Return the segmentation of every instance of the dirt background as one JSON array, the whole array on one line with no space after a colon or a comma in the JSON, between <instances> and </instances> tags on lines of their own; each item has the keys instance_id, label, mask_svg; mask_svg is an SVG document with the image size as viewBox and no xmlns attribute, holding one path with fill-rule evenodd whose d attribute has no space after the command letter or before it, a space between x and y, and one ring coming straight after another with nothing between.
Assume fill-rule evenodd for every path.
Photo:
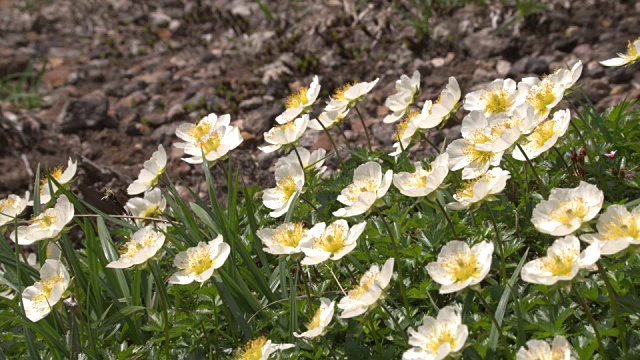
<instances>
[{"instance_id":1,"label":"dirt background","mask_svg":"<svg viewBox=\"0 0 640 360\"><path fill-rule=\"evenodd\" d=\"M175 127L184 122L193 122L210 112L231 114L233 124L241 128L245 142L231 156L249 185L267 185L273 183L272 167L277 155L261 153L257 148L276 117L284 108L284 100L290 92L309 83L315 73L321 78L323 102L335 88L354 80L382 78L362 108L377 148L390 148L394 126L380 122L388 110L383 106L385 98L394 92L394 82L401 74L422 73L422 100L435 99L450 75L456 77L464 94L497 78L542 75L580 59L585 64L580 84L601 110L625 98L635 98L640 94L640 73L638 67L607 69L597 63L625 50L627 41L640 36L640 2L590 0L534 1L545 8L524 19L514 6L491 0L479 5L471 1L458 1L462 6L434 6L429 25L430 33L424 37L411 22L422 12L410 1L336 1L159 0L149 1L107 0L0 0L0 133L0 198L32 188L36 164L49 167L65 164L69 156L80 161L74 191L111 212L100 199L107 188L113 190L122 204L127 201L126 188L158 144L163 144L171 157L168 170L172 177L200 189L203 168L180 161L181 150L173 148ZM302 142L306 147L331 149L326 135L311 131ZM346 135L355 143L365 143L361 123L353 121L346 125ZM459 126L446 129L449 138L459 137ZM19 92L9 89L19 80L24 80ZM442 140L439 135L431 134L434 143Z\"/></svg>"}]
</instances>

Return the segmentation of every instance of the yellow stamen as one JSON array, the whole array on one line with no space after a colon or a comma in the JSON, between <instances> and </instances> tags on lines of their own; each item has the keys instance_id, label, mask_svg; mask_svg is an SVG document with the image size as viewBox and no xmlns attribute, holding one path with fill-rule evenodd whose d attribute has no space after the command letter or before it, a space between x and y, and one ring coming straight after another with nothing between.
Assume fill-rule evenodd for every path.
<instances>
[{"instance_id":1,"label":"yellow stamen","mask_svg":"<svg viewBox=\"0 0 640 360\"><path fill-rule=\"evenodd\" d=\"M620 238L629 237L636 239L640 239L640 228L639 224L640 220L640 214L629 214L617 217L604 224L605 231L601 233L601 238L604 240L615 240Z\"/></svg>"},{"instance_id":2,"label":"yellow stamen","mask_svg":"<svg viewBox=\"0 0 640 360\"><path fill-rule=\"evenodd\" d=\"M206 247L199 247L195 249L190 249L187 254L188 254L187 263L185 267L185 270L196 275L199 275L213 266L215 262L211 258L211 254L210 250Z\"/></svg>"},{"instance_id":3,"label":"yellow stamen","mask_svg":"<svg viewBox=\"0 0 640 360\"><path fill-rule=\"evenodd\" d=\"M293 177L291 176L287 176L282 179L276 186L276 190L282 193L283 195L283 201L287 202L296 191L296 183Z\"/></svg>"},{"instance_id":4,"label":"yellow stamen","mask_svg":"<svg viewBox=\"0 0 640 360\"><path fill-rule=\"evenodd\" d=\"M552 119L548 119L536 127L535 131L528 136L528 144L533 144L536 148L540 148L550 139L555 135L556 131L556 127L557 121Z\"/></svg>"},{"instance_id":5,"label":"yellow stamen","mask_svg":"<svg viewBox=\"0 0 640 360\"><path fill-rule=\"evenodd\" d=\"M451 348L457 347L457 340L453 333L451 329L445 325L435 324L431 330L428 335L425 343L425 347L429 349L433 354L437 354L437 350L444 344L446 343L450 344Z\"/></svg>"},{"instance_id":6,"label":"yellow stamen","mask_svg":"<svg viewBox=\"0 0 640 360\"><path fill-rule=\"evenodd\" d=\"M371 287L378 278L380 274L379 275L379 271L372 271L364 275L360 281L360 284L353 289L348 292L348 296L352 299L357 299L364 294L368 292Z\"/></svg>"},{"instance_id":7,"label":"yellow stamen","mask_svg":"<svg viewBox=\"0 0 640 360\"><path fill-rule=\"evenodd\" d=\"M549 106L554 103L556 99L556 95L554 92L554 84L550 79L545 78L535 86L531 88L527 97L527 102L532 105L537 115L546 115L549 111L548 105Z\"/></svg>"},{"instance_id":8,"label":"yellow stamen","mask_svg":"<svg viewBox=\"0 0 640 360\"><path fill-rule=\"evenodd\" d=\"M0 214L5 208L9 207L13 207L15 205L16 201L14 198L8 198L0 200Z\"/></svg>"},{"instance_id":9,"label":"yellow stamen","mask_svg":"<svg viewBox=\"0 0 640 360\"><path fill-rule=\"evenodd\" d=\"M308 96L307 98L308 87L302 87L296 92L292 94L287 98L286 105L285 107L288 109L294 108L308 103Z\"/></svg>"},{"instance_id":10,"label":"yellow stamen","mask_svg":"<svg viewBox=\"0 0 640 360\"><path fill-rule=\"evenodd\" d=\"M55 216L53 212L48 212L50 213L45 212L36 217L31 219L31 223L34 224L38 224L41 229L44 229L52 226L57 221L57 217Z\"/></svg>"},{"instance_id":11,"label":"yellow stamen","mask_svg":"<svg viewBox=\"0 0 640 360\"><path fill-rule=\"evenodd\" d=\"M39 282L44 288L31 300L34 302L48 301L51 293L55 285L63 281L61 274L57 274L41 280Z\"/></svg>"},{"instance_id":12,"label":"yellow stamen","mask_svg":"<svg viewBox=\"0 0 640 360\"><path fill-rule=\"evenodd\" d=\"M220 134L218 132L214 132L204 137L198 142L199 147L202 148L204 155L208 154L213 151L217 150L221 144Z\"/></svg>"},{"instance_id":13,"label":"yellow stamen","mask_svg":"<svg viewBox=\"0 0 640 360\"><path fill-rule=\"evenodd\" d=\"M313 247L320 249L333 254L341 250L345 247L345 242L348 231L349 230L337 223L332 223L325 231L325 233L315 242Z\"/></svg>"},{"instance_id":14,"label":"yellow stamen","mask_svg":"<svg viewBox=\"0 0 640 360\"><path fill-rule=\"evenodd\" d=\"M311 321L306 325L308 330L312 330L320 326L322 321L321 317L322 313L322 307L318 308L313 317Z\"/></svg>"},{"instance_id":15,"label":"yellow stamen","mask_svg":"<svg viewBox=\"0 0 640 360\"><path fill-rule=\"evenodd\" d=\"M248 342L243 348L243 349L238 351L234 357L234 360L259 360L262 356L263 352L263 348L267 341L267 337L259 337L255 339Z\"/></svg>"},{"instance_id":16,"label":"yellow stamen","mask_svg":"<svg viewBox=\"0 0 640 360\"><path fill-rule=\"evenodd\" d=\"M470 278L476 278L480 276L482 268L478 261L477 254L471 252L463 253L457 254L457 256L442 263L442 267L446 268L454 278L456 282L463 282Z\"/></svg>"},{"instance_id":17,"label":"yellow stamen","mask_svg":"<svg viewBox=\"0 0 640 360\"><path fill-rule=\"evenodd\" d=\"M485 91L479 99L484 102L486 111L486 113L490 114L497 114L505 112L512 107L514 101L508 91L503 88Z\"/></svg>"},{"instance_id":18,"label":"yellow stamen","mask_svg":"<svg viewBox=\"0 0 640 360\"><path fill-rule=\"evenodd\" d=\"M303 223L287 223L283 225L276 228L275 234L273 235L272 240L276 243L283 246L296 248L300 242L306 235L308 230L305 227Z\"/></svg>"},{"instance_id":19,"label":"yellow stamen","mask_svg":"<svg viewBox=\"0 0 640 360\"><path fill-rule=\"evenodd\" d=\"M53 168L50 172L50 176L56 180L58 180L61 178L63 171L62 166L60 166ZM45 191L49 191L48 179L46 175L40 179L40 194L43 195Z\"/></svg>"},{"instance_id":20,"label":"yellow stamen","mask_svg":"<svg viewBox=\"0 0 640 360\"><path fill-rule=\"evenodd\" d=\"M571 274L575 260L578 255L566 250L563 254L556 254L542 258L541 261L542 265L541 266L543 270L548 272L554 276L568 276Z\"/></svg>"},{"instance_id":21,"label":"yellow stamen","mask_svg":"<svg viewBox=\"0 0 640 360\"><path fill-rule=\"evenodd\" d=\"M350 184L347 188L347 192L346 190L345 196L348 200L353 202L357 201L359 195L365 192L377 190L379 187L379 182L372 179L366 180L361 180L356 183Z\"/></svg>"},{"instance_id":22,"label":"yellow stamen","mask_svg":"<svg viewBox=\"0 0 640 360\"><path fill-rule=\"evenodd\" d=\"M189 131L189 135L195 139L196 143L200 143L203 138L207 135L208 135L211 129L211 126L209 122L202 120L201 120L192 127Z\"/></svg>"},{"instance_id":23,"label":"yellow stamen","mask_svg":"<svg viewBox=\"0 0 640 360\"><path fill-rule=\"evenodd\" d=\"M354 83L348 83L341 87L335 90L334 95L333 93L332 99L337 100L350 100L345 98L344 93L350 88L356 84L358 83L356 82L352 82Z\"/></svg>"},{"instance_id":24,"label":"yellow stamen","mask_svg":"<svg viewBox=\"0 0 640 360\"><path fill-rule=\"evenodd\" d=\"M572 220L577 218L582 220L587 213L589 209L586 202L581 198L575 198L577 199L572 199L560 204L558 208L550 212L549 217L553 220L561 223L566 225Z\"/></svg>"},{"instance_id":25,"label":"yellow stamen","mask_svg":"<svg viewBox=\"0 0 640 360\"><path fill-rule=\"evenodd\" d=\"M634 58L638 56L637 50L632 41L628 41L627 50L627 56L632 57ZM640 38L639 39L640 41Z\"/></svg>"},{"instance_id":26,"label":"yellow stamen","mask_svg":"<svg viewBox=\"0 0 640 360\"><path fill-rule=\"evenodd\" d=\"M489 173L485 173L485 174L475 179L470 180L463 182L462 188L461 188L456 192L456 196L458 199L465 198L473 198L473 189L475 185L478 181L483 180L489 182L495 177Z\"/></svg>"},{"instance_id":27,"label":"yellow stamen","mask_svg":"<svg viewBox=\"0 0 640 360\"><path fill-rule=\"evenodd\" d=\"M399 123L398 123L396 132L395 137L397 141L401 141L402 140L410 122L420 114L419 112L415 111L410 113Z\"/></svg>"},{"instance_id":28,"label":"yellow stamen","mask_svg":"<svg viewBox=\"0 0 640 360\"><path fill-rule=\"evenodd\" d=\"M478 149L473 145L469 145L464 147L462 151L470 163L485 164L489 162L494 157L495 153L488 151L483 151Z\"/></svg>"}]
</instances>

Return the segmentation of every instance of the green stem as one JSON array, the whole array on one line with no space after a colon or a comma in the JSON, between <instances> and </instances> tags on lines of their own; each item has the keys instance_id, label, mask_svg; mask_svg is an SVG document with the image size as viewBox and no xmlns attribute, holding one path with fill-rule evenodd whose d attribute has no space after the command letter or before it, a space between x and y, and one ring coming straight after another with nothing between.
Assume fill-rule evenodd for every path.
<instances>
[{"instance_id":1,"label":"green stem","mask_svg":"<svg viewBox=\"0 0 640 360\"><path fill-rule=\"evenodd\" d=\"M435 201L439 208L443 214L453 234L455 239L458 239L458 236L453 223L449 216L446 212L446 210L444 207L436 197Z\"/></svg>"},{"instance_id":2,"label":"green stem","mask_svg":"<svg viewBox=\"0 0 640 360\"><path fill-rule=\"evenodd\" d=\"M164 341L165 349L165 358L170 360L169 351L169 321L168 310L169 306L168 297L166 289L164 285L164 280L161 275L158 261L150 261L149 265L157 286L158 292L161 295L159 296L163 307L164 331L165 337Z\"/></svg>"},{"instance_id":3,"label":"green stem","mask_svg":"<svg viewBox=\"0 0 640 360\"><path fill-rule=\"evenodd\" d=\"M507 281L506 268L506 260L502 241L498 226L496 221L495 216L490 206L485 202L482 204L488 209L490 216L491 221L494 228L495 234L496 248L498 249L501 260L500 266L501 280L502 285Z\"/></svg>"},{"instance_id":4,"label":"green stem","mask_svg":"<svg viewBox=\"0 0 640 360\"><path fill-rule=\"evenodd\" d=\"M329 131L325 126L319 119L318 122L323 129L324 131L327 135L335 151L337 157L341 165L341 167L344 167L344 163L339 153L339 150L334 140Z\"/></svg>"},{"instance_id":5,"label":"green stem","mask_svg":"<svg viewBox=\"0 0 640 360\"><path fill-rule=\"evenodd\" d=\"M338 123L337 123L335 127L338 129L345 141L345 144L350 151L351 149L350 142L341 126L340 125L342 124Z\"/></svg>"},{"instance_id":6,"label":"green stem","mask_svg":"<svg viewBox=\"0 0 640 360\"><path fill-rule=\"evenodd\" d=\"M420 137L425 141L435 150L437 154L440 154L441 151L440 150L433 142L431 142L425 134L421 132L419 132Z\"/></svg>"},{"instance_id":7,"label":"green stem","mask_svg":"<svg viewBox=\"0 0 640 360\"><path fill-rule=\"evenodd\" d=\"M408 317L409 311L409 304L406 292L404 281L404 276L402 267L401 263L401 259L397 244L391 228L385 218L377 209L378 215L382 221L389 235L394 253L396 267L398 272L398 280L400 284L400 291L403 301L405 308L405 313Z\"/></svg>"},{"instance_id":8,"label":"green stem","mask_svg":"<svg viewBox=\"0 0 640 360\"><path fill-rule=\"evenodd\" d=\"M548 198L548 191L537 172L534 165L520 144L516 144L516 145L521 152L525 158L527 163L531 169L535 177L544 198Z\"/></svg>"},{"instance_id":9,"label":"green stem","mask_svg":"<svg viewBox=\"0 0 640 360\"><path fill-rule=\"evenodd\" d=\"M368 317L367 315L367 319L369 323L369 324L371 336L374 338L378 352L379 358L382 359L383 350L381 341L377 335L378 333L375 329L374 321L373 316L373 312L370 312Z\"/></svg>"},{"instance_id":10,"label":"green stem","mask_svg":"<svg viewBox=\"0 0 640 360\"><path fill-rule=\"evenodd\" d=\"M301 167L304 173L305 167L305 165L304 165L299 153L296 146L293 146L293 149L296 155Z\"/></svg>"},{"instance_id":11,"label":"green stem","mask_svg":"<svg viewBox=\"0 0 640 360\"><path fill-rule=\"evenodd\" d=\"M575 175L571 168L566 161L563 156L557 148L557 147L554 146L552 147L560 159L568 173L568 175L572 176Z\"/></svg>"},{"instance_id":12,"label":"green stem","mask_svg":"<svg viewBox=\"0 0 640 360\"><path fill-rule=\"evenodd\" d=\"M397 319L396 318L392 313L385 305L381 303L381 307L389 316L392 320L396 327L398 332L404 337L405 341L409 342L408 341L408 336L401 326Z\"/></svg>"},{"instance_id":13,"label":"green stem","mask_svg":"<svg viewBox=\"0 0 640 360\"><path fill-rule=\"evenodd\" d=\"M299 258L297 262L298 268L298 275L302 277L305 288L307 300L307 311L312 310L311 307L311 287L309 281L309 279L305 276L300 259Z\"/></svg>"},{"instance_id":14,"label":"green stem","mask_svg":"<svg viewBox=\"0 0 640 360\"><path fill-rule=\"evenodd\" d=\"M608 277L607 273L602 264L601 260L598 260L596 263L598 270L602 277L608 292L615 321L618 328L618 337L621 343L624 355L626 355L628 351L628 347L626 341L626 327L625 322L621 320L618 310L617 298L617 294L614 289Z\"/></svg>"},{"instance_id":15,"label":"green stem","mask_svg":"<svg viewBox=\"0 0 640 360\"><path fill-rule=\"evenodd\" d=\"M572 289L574 294L578 300L584 311L587 316L588 320L593 328L598 344L600 355L603 359L608 360L599 330L598 331L597 325L588 306L585 301L580 294L575 284L572 287Z\"/></svg>"},{"instance_id":16,"label":"green stem","mask_svg":"<svg viewBox=\"0 0 640 360\"><path fill-rule=\"evenodd\" d=\"M363 117L358 108L356 104L354 107L359 117L363 127L367 141L369 151L371 152L372 151L372 147L370 137L367 128L366 124Z\"/></svg>"},{"instance_id":17,"label":"green stem","mask_svg":"<svg viewBox=\"0 0 640 360\"><path fill-rule=\"evenodd\" d=\"M495 316L495 314L480 292L480 291L476 289L477 298L481 301L496 328L503 343L504 351L507 355L507 359L513 359L513 356L509 348L509 344L507 339L503 332L501 327Z\"/></svg>"}]
</instances>

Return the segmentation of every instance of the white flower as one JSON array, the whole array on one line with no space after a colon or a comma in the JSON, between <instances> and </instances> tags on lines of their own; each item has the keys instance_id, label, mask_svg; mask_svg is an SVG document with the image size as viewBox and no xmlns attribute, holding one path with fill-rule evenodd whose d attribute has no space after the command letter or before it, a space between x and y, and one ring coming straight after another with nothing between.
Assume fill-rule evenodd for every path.
<instances>
[{"instance_id":1,"label":"white flower","mask_svg":"<svg viewBox=\"0 0 640 360\"><path fill-rule=\"evenodd\" d=\"M524 281L531 283L547 285L552 285L560 281L572 280L578 274L579 270L586 268L594 264L600 257L600 252L598 244L593 244L586 248L584 251L580 252L580 243L577 237L570 235L558 239L548 248L546 256L529 262L522 267L521 276Z\"/></svg>"},{"instance_id":2,"label":"white flower","mask_svg":"<svg viewBox=\"0 0 640 360\"><path fill-rule=\"evenodd\" d=\"M50 313L53 306L59 302L68 287L70 279L67 269L59 260L47 259L40 271L41 280L23 290L22 296L26 318L34 322L39 321Z\"/></svg>"},{"instance_id":3,"label":"white flower","mask_svg":"<svg viewBox=\"0 0 640 360\"><path fill-rule=\"evenodd\" d=\"M430 169L423 169L420 162L415 162L415 171L411 173L405 172L394 174L393 179L393 184L403 195L411 197L418 197L427 196L440 187L449 172L448 165L449 157L447 153L443 153L436 158L430 165Z\"/></svg>"},{"instance_id":4,"label":"white flower","mask_svg":"<svg viewBox=\"0 0 640 360\"><path fill-rule=\"evenodd\" d=\"M362 314L376 306L377 302L386 295L384 293L388 286L393 273L394 258L389 258L384 264L381 271L376 263L361 277L359 284L353 289L348 291L347 295L340 300L338 307L343 310L339 318L351 318Z\"/></svg>"},{"instance_id":5,"label":"white flower","mask_svg":"<svg viewBox=\"0 0 640 360\"><path fill-rule=\"evenodd\" d=\"M398 155L404 150L406 150L415 134L420 128L420 124L425 121L429 113L432 104L431 101L426 101L421 112L409 112L402 122L398 123L396 132L393 136L397 142L392 145L396 150L389 155L393 156Z\"/></svg>"},{"instance_id":6,"label":"white flower","mask_svg":"<svg viewBox=\"0 0 640 360\"><path fill-rule=\"evenodd\" d=\"M393 173L392 170L387 170L383 177L381 165L373 161L370 161L359 166L355 170L352 184L342 190L337 200L347 206L334 212L333 215L337 217L349 217L363 214L379 199L385 195L391 185Z\"/></svg>"},{"instance_id":7,"label":"white flower","mask_svg":"<svg viewBox=\"0 0 640 360\"><path fill-rule=\"evenodd\" d=\"M440 94L437 100L433 103L428 116L424 121L419 124L422 129L428 129L436 127L449 118L451 114L457 110L457 106L461 96L459 85L454 77L450 77L448 84Z\"/></svg>"},{"instance_id":8,"label":"white flower","mask_svg":"<svg viewBox=\"0 0 640 360\"><path fill-rule=\"evenodd\" d=\"M357 240L364 230L366 226L366 222L359 223L349 228L348 223L344 220L340 219L326 226L324 223L320 223L319 234L305 238L300 243L301 250L306 256L301 263L305 265L315 265L330 259L335 261L340 259L352 251L356 246Z\"/></svg>"},{"instance_id":9,"label":"white flower","mask_svg":"<svg viewBox=\"0 0 640 360\"><path fill-rule=\"evenodd\" d=\"M322 335L326 332L326 328L330 323L334 315L335 303L326 298L320 298L321 304L314 315L311 321L306 325L308 330L300 334L294 331L294 336L300 338L304 338L311 339Z\"/></svg>"},{"instance_id":10,"label":"white flower","mask_svg":"<svg viewBox=\"0 0 640 360\"><path fill-rule=\"evenodd\" d=\"M565 337L561 336L556 336L550 346L545 340L531 340L527 342L525 346L521 347L516 354L516 360L574 360L576 359L571 355L571 346Z\"/></svg>"},{"instance_id":11,"label":"white flower","mask_svg":"<svg viewBox=\"0 0 640 360\"><path fill-rule=\"evenodd\" d=\"M146 218L157 218L161 216L166 207L166 199L163 197L160 189L156 188L144 194L144 198L131 198L125 205L125 207L133 217ZM134 219L134 222L139 225L148 222L148 220L140 219Z\"/></svg>"},{"instance_id":12,"label":"white flower","mask_svg":"<svg viewBox=\"0 0 640 360\"><path fill-rule=\"evenodd\" d=\"M483 201L490 201L494 199L493 195L499 193L505 188L507 180L511 177L510 172L499 168L493 168L482 176L464 183L462 188L457 191L452 197L457 201L447 204L447 207L456 210L461 210L466 209Z\"/></svg>"},{"instance_id":13,"label":"white flower","mask_svg":"<svg viewBox=\"0 0 640 360\"><path fill-rule=\"evenodd\" d=\"M455 292L479 283L484 279L490 270L492 261L494 246L491 242L481 242L475 245L471 249L465 242L455 240L447 243L441 250L438 256L437 262L432 262L427 265L426 269L434 281L442 285L439 292L443 294Z\"/></svg>"},{"instance_id":14,"label":"white flower","mask_svg":"<svg viewBox=\"0 0 640 360\"><path fill-rule=\"evenodd\" d=\"M511 79L496 79L488 85L486 89L478 90L470 93L465 96L464 109L470 111L479 111L488 116L504 113L509 114L519 105L524 101L524 97L520 91L518 91L516 82Z\"/></svg>"},{"instance_id":15,"label":"white flower","mask_svg":"<svg viewBox=\"0 0 640 360\"><path fill-rule=\"evenodd\" d=\"M18 195L10 194L7 198L0 200L0 227L4 225L13 221L19 215L23 212L27 205L30 195L29 191L27 191L24 198L19 197Z\"/></svg>"},{"instance_id":16,"label":"white flower","mask_svg":"<svg viewBox=\"0 0 640 360\"><path fill-rule=\"evenodd\" d=\"M600 64L604 66L617 66L630 65L640 60L640 37L634 41L629 41L627 47L627 54L617 53L618 57L609 59L608 60L600 61Z\"/></svg>"},{"instance_id":17,"label":"white flower","mask_svg":"<svg viewBox=\"0 0 640 360\"><path fill-rule=\"evenodd\" d=\"M299 164L295 163L291 163L277 168L275 172L276 183L276 187L264 191L262 199L266 207L273 210L269 215L273 217L278 217L287 212L294 198L294 194L301 192L305 182L305 175L303 170Z\"/></svg>"},{"instance_id":18,"label":"white flower","mask_svg":"<svg viewBox=\"0 0 640 360\"><path fill-rule=\"evenodd\" d=\"M534 159L555 145L558 139L566 133L571 119L570 112L567 110L559 110L554 113L553 117L542 122L527 136L526 140L521 146L529 159ZM513 158L524 162L526 159L519 148L515 148L512 154Z\"/></svg>"},{"instance_id":19,"label":"white flower","mask_svg":"<svg viewBox=\"0 0 640 360\"><path fill-rule=\"evenodd\" d=\"M408 331L409 337L409 345L414 347L404 353L402 359L405 360L439 360L444 359L453 353L459 352L462 348L468 336L468 328L462 322L459 306L448 306L440 309L436 318L425 316L422 325L416 330L410 327Z\"/></svg>"},{"instance_id":20,"label":"white flower","mask_svg":"<svg viewBox=\"0 0 640 360\"><path fill-rule=\"evenodd\" d=\"M625 249L630 245L640 245L640 206L635 208L630 213L624 205L611 205L606 210L598 219L597 225L598 233L592 234L584 234L579 238L591 244L597 243L600 247L601 255L611 255L619 252Z\"/></svg>"},{"instance_id":21,"label":"white flower","mask_svg":"<svg viewBox=\"0 0 640 360\"><path fill-rule=\"evenodd\" d=\"M379 80L377 77L373 82L357 82L343 86L335 91L325 109L325 111L342 110L346 108L352 108L358 102L364 99L365 95L369 93Z\"/></svg>"},{"instance_id":22,"label":"white flower","mask_svg":"<svg viewBox=\"0 0 640 360\"><path fill-rule=\"evenodd\" d=\"M552 74L541 79L535 77L523 78L519 85L519 90L526 94L526 102L533 106L536 116L540 118L546 118L550 112L562 99L566 90L572 86L580 77L582 70L582 64L579 60L570 70L566 69L560 69Z\"/></svg>"},{"instance_id":23,"label":"white flower","mask_svg":"<svg viewBox=\"0 0 640 360\"><path fill-rule=\"evenodd\" d=\"M58 182L61 186L65 186L71 182L77 171L77 161L73 162L71 158L69 158L66 170L62 171L62 165L50 170L50 176ZM47 204L55 194L59 188L52 181L51 183L45 175L40 182L40 204ZM33 205L33 201L29 201L27 205Z\"/></svg>"},{"instance_id":24,"label":"white flower","mask_svg":"<svg viewBox=\"0 0 640 360\"><path fill-rule=\"evenodd\" d=\"M323 166L327 150L320 148L312 152L303 147L297 147L296 149L304 166L305 170L310 169L317 169L319 174L322 174L326 170L326 166ZM287 165L291 163L300 163L294 150L286 156L280 158L276 161L275 165L275 169Z\"/></svg>"},{"instance_id":25,"label":"white flower","mask_svg":"<svg viewBox=\"0 0 640 360\"><path fill-rule=\"evenodd\" d=\"M309 114L304 114L303 116L281 125L274 125L274 127L267 132L264 133L264 140L270 144L259 148L261 150L266 153L270 153L279 149L283 146L295 143L302 137L309 123Z\"/></svg>"},{"instance_id":26,"label":"white flower","mask_svg":"<svg viewBox=\"0 0 640 360\"><path fill-rule=\"evenodd\" d=\"M463 169L462 176L463 179L472 179L481 176L488 170L490 166L498 166L502 158L504 151L495 151L487 150L486 142L493 143L493 138L489 135L491 129L487 117L482 113L478 111L473 111L463 119L461 130L463 138L454 141L448 145L446 151L449 155L449 164L450 170L455 171Z\"/></svg>"},{"instance_id":27,"label":"white flower","mask_svg":"<svg viewBox=\"0 0 640 360\"><path fill-rule=\"evenodd\" d=\"M199 242L197 246L188 249L177 254L174 260L174 265L181 270L174 274L169 278L168 282L172 284L188 284L194 281L202 283L210 278L213 274L215 269L219 268L223 265L230 253L230 246L223 242L223 236L219 235L215 239L207 243L203 242Z\"/></svg>"},{"instance_id":28,"label":"white flower","mask_svg":"<svg viewBox=\"0 0 640 360\"><path fill-rule=\"evenodd\" d=\"M178 127L176 131L176 135L187 142L174 144L175 147L184 149L184 153L192 156L189 158L181 158L185 161L192 164L199 164L203 162L202 154L204 154L207 161L211 162L219 159L225 156L231 150L235 149L243 140L238 128L230 125L230 116L226 114L219 117L213 113L208 115L195 124L183 124Z\"/></svg>"},{"instance_id":29,"label":"white flower","mask_svg":"<svg viewBox=\"0 0 640 360\"><path fill-rule=\"evenodd\" d=\"M295 347L295 344L274 344L264 336L262 336L248 342L243 348L238 350L232 360L267 360L274 352Z\"/></svg>"},{"instance_id":30,"label":"white flower","mask_svg":"<svg viewBox=\"0 0 640 360\"><path fill-rule=\"evenodd\" d=\"M415 97L420 90L420 74L417 70L413 73L411 78L404 74L396 81L395 86L397 92L386 99L385 104L392 112L383 119L383 123L392 123L397 121L407 114L411 105L413 104Z\"/></svg>"},{"instance_id":31,"label":"white flower","mask_svg":"<svg viewBox=\"0 0 640 360\"><path fill-rule=\"evenodd\" d=\"M120 252L120 257L119 259L108 264L106 267L111 268L120 268L118 269L130 268L136 265L142 264L154 256L161 248L165 240L165 235L161 231L155 230L152 226L148 225L132 234L127 242L123 246ZM164 231L165 227L161 225L157 229Z\"/></svg>"},{"instance_id":32,"label":"white flower","mask_svg":"<svg viewBox=\"0 0 640 360\"><path fill-rule=\"evenodd\" d=\"M555 236L564 236L572 233L581 227L582 223L590 220L596 217L602 206L604 199L603 192L593 185L581 181L577 188L569 189L564 189L556 188L552 189L548 200L543 200L534 208L531 221L538 231Z\"/></svg>"},{"instance_id":33,"label":"white flower","mask_svg":"<svg viewBox=\"0 0 640 360\"><path fill-rule=\"evenodd\" d=\"M157 151L153 153L151 158L143 163L143 168L139 174L137 179L128 187L127 191L129 195L135 195L147 191L156 185L160 177L164 172L167 162L167 158L165 150L163 146L159 145Z\"/></svg>"},{"instance_id":34,"label":"white flower","mask_svg":"<svg viewBox=\"0 0 640 360\"><path fill-rule=\"evenodd\" d=\"M334 126L338 124L346 117L350 110L349 108L339 108L341 109L326 111L322 112L317 119L311 119L308 125L309 128L315 130L324 130L323 126L328 130Z\"/></svg>"},{"instance_id":35,"label":"white flower","mask_svg":"<svg viewBox=\"0 0 640 360\"><path fill-rule=\"evenodd\" d=\"M325 227L324 223L317 224L310 229L306 228L303 223L284 223L274 229L268 228L258 230L256 234L262 241L265 245L264 251L271 254L282 255L296 254L301 252L301 245L303 241L312 240L321 235Z\"/></svg>"},{"instance_id":36,"label":"white flower","mask_svg":"<svg viewBox=\"0 0 640 360\"><path fill-rule=\"evenodd\" d=\"M65 195L61 195L58 199L54 207L47 209L39 215L31 219L28 226L19 226L17 229L17 241L15 232L11 231L11 239L19 245L29 245L37 241L56 238L64 228L74 217L74 208Z\"/></svg>"},{"instance_id":37,"label":"white flower","mask_svg":"<svg viewBox=\"0 0 640 360\"><path fill-rule=\"evenodd\" d=\"M303 113L307 113L311 111L311 107L315 102L318 96L321 87L317 76L314 76L312 82L309 87L302 87L297 92L292 94L287 98L286 105L286 110L275 119L278 124L284 124L298 118Z\"/></svg>"}]
</instances>

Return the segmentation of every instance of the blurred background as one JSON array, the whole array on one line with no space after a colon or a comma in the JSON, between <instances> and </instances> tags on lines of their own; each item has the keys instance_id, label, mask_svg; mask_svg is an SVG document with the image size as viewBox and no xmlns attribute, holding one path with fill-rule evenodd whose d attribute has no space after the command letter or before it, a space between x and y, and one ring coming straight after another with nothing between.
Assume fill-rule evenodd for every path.
<instances>
[{"instance_id":1,"label":"blurred background","mask_svg":"<svg viewBox=\"0 0 640 360\"><path fill-rule=\"evenodd\" d=\"M399 76L418 70L422 76L421 101L436 98L450 75L456 77L464 94L498 78L541 75L580 60L585 64L580 84L599 109L640 94L640 73L631 68L604 69L596 62L626 51L627 41L640 37L640 2L591 0L406 0L388 1L330 0L319 1L181 0L0 0L0 198L32 189L37 163L46 168L66 164L69 157L79 160L79 172L73 188L84 197L99 202L105 191L111 189L122 203L126 202L126 187L160 143L164 145L170 157L168 174L199 190L203 168L180 161L181 150L173 148L175 127L184 122L194 122L210 112L231 114L232 124L240 127L245 141L231 157L249 185L272 186L274 179L270 171L278 155L259 152L263 134L284 109L284 101L291 92L310 83L313 74L320 76L323 99L316 107L319 114L328 95L348 81L382 79L361 107L378 148L391 148L395 125L381 123L388 110L383 104ZM306 147L331 149L325 134L311 131L301 142ZM360 122L345 123L346 135L357 144L365 141ZM451 122L445 133L450 140L459 136L460 128ZM433 142L443 141L439 134L433 134Z\"/></svg>"}]
</instances>

